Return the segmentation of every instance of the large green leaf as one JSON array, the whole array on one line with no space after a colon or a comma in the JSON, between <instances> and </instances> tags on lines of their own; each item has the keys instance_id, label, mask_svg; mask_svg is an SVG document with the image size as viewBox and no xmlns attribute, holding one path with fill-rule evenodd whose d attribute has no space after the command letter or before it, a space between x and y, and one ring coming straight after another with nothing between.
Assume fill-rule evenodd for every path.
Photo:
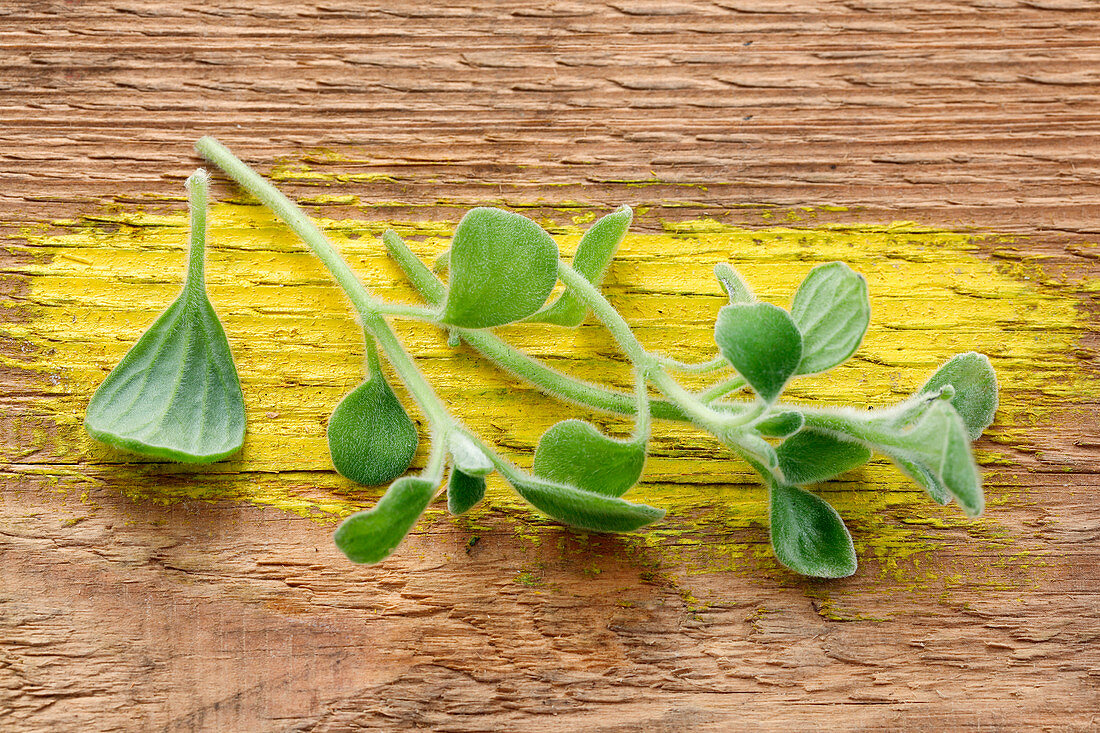
<instances>
[{"instance_id":1,"label":"large green leaf","mask_svg":"<svg viewBox=\"0 0 1100 733\"><path fill-rule=\"evenodd\" d=\"M434 497L437 488L435 483L416 476L398 478L373 508L351 515L340 524L334 535L335 544L351 561L359 563L374 563L385 559L401 542Z\"/></svg>"},{"instance_id":2,"label":"large green leaf","mask_svg":"<svg viewBox=\"0 0 1100 733\"><path fill-rule=\"evenodd\" d=\"M464 216L456 229L449 258L450 274L447 296L439 320L447 325L465 328L487 328L507 324L530 316L541 308L550 294L557 280L558 248L551 236L539 225L523 216L498 209L481 207L473 209Z\"/></svg>"},{"instance_id":3,"label":"large green leaf","mask_svg":"<svg viewBox=\"0 0 1100 733\"><path fill-rule=\"evenodd\" d=\"M572 262L572 267L594 285L598 287L619 245L625 236L632 221L633 213L629 206L624 205L614 212L601 218L588 229L579 243ZM587 314L587 305L571 290L565 290L558 299L532 316L527 320L571 327L576 327L582 323Z\"/></svg>"},{"instance_id":4,"label":"large green leaf","mask_svg":"<svg viewBox=\"0 0 1100 733\"><path fill-rule=\"evenodd\" d=\"M593 425L585 421L573 419L557 423L543 435L536 450L532 470L538 476L553 482L577 487L594 493L615 497L620 496L637 483L643 471L646 454L644 444L636 441L620 441L604 435Z\"/></svg>"},{"instance_id":5,"label":"large green leaf","mask_svg":"<svg viewBox=\"0 0 1100 733\"><path fill-rule=\"evenodd\" d=\"M964 422L970 440L977 440L985 429L992 423L998 406L998 386L995 372L987 356L972 351L954 357L939 368L933 376L923 385L918 394L934 393L949 384L954 388L954 395L948 400Z\"/></svg>"},{"instance_id":6,"label":"large green leaf","mask_svg":"<svg viewBox=\"0 0 1100 733\"><path fill-rule=\"evenodd\" d=\"M722 354L766 403L774 402L798 367L802 356L802 337L790 316L780 308L768 303L738 304L726 305L720 309L715 328L715 341Z\"/></svg>"},{"instance_id":7,"label":"large green leaf","mask_svg":"<svg viewBox=\"0 0 1100 733\"><path fill-rule=\"evenodd\" d=\"M846 440L812 428L805 428L784 441L777 449L779 467L788 483L798 486L823 482L866 463L873 454L864 444L850 440Z\"/></svg>"},{"instance_id":8,"label":"large green leaf","mask_svg":"<svg viewBox=\"0 0 1100 733\"><path fill-rule=\"evenodd\" d=\"M335 468L342 475L358 483L369 485L385 484L404 473L411 463L419 442L417 427L403 407L383 375L373 342L368 341L368 367L371 374L362 384L343 398L330 417L327 433L330 453Z\"/></svg>"},{"instance_id":9,"label":"large green leaf","mask_svg":"<svg viewBox=\"0 0 1100 733\"><path fill-rule=\"evenodd\" d=\"M791 309L791 316L801 332L803 340L802 360L798 368L798 374L811 374L825 371L847 360L857 349L869 324L870 312L866 280L843 263L834 262L815 267L805 279L794 296Z\"/></svg>"},{"instance_id":10,"label":"large green leaf","mask_svg":"<svg viewBox=\"0 0 1100 733\"><path fill-rule=\"evenodd\" d=\"M96 391L89 404L84 423L89 435L110 445L145 455L184 462L206 463L225 458L242 447L245 429L245 409L238 376L224 331L205 292L204 261L207 177L201 170L187 180L191 193L191 241L186 283L179 296L134 345Z\"/></svg>"},{"instance_id":11,"label":"large green leaf","mask_svg":"<svg viewBox=\"0 0 1100 733\"><path fill-rule=\"evenodd\" d=\"M509 482L524 499L552 518L577 528L600 532L628 532L657 521L665 515L664 510L642 504L638 504L531 476L517 475L506 476Z\"/></svg>"},{"instance_id":12,"label":"large green leaf","mask_svg":"<svg viewBox=\"0 0 1100 733\"><path fill-rule=\"evenodd\" d=\"M858 566L851 538L838 513L823 499L796 487L772 484L770 488L770 526L771 543L776 556L782 564L803 575L825 578L841 578L854 574Z\"/></svg>"}]
</instances>

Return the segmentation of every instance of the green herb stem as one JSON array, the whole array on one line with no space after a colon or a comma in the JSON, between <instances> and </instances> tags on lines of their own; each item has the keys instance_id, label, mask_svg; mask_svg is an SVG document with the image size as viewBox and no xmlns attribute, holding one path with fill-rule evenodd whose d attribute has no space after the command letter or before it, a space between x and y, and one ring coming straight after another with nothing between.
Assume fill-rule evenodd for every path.
<instances>
[{"instance_id":1,"label":"green herb stem","mask_svg":"<svg viewBox=\"0 0 1100 733\"><path fill-rule=\"evenodd\" d=\"M709 403L729 393L744 387L747 383L745 379L738 375L716 384L698 394L698 399L704 403Z\"/></svg>"},{"instance_id":2,"label":"green herb stem","mask_svg":"<svg viewBox=\"0 0 1100 733\"><path fill-rule=\"evenodd\" d=\"M216 139L206 136L196 142L195 149L269 209L301 238L304 242L325 265L350 299L360 314L375 313L378 308L366 289L324 234L300 208L271 184L245 164Z\"/></svg>"},{"instance_id":3,"label":"green herb stem","mask_svg":"<svg viewBox=\"0 0 1100 733\"><path fill-rule=\"evenodd\" d=\"M680 361L679 360L661 355L656 356L659 363L664 367L687 373L707 373L721 369L729 365L728 361L724 356L719 355L708 361L699 363L692 363Z\"/></svg>"},{"instance_id":4,"label":"green herb stem","mask_svg":"<svg viewBox=\"0 0 1100 733\"><path fill-rule=\"evenodd\" d=\"M189 255L186 278L186 287L190 293L203 293L205 289L205 274L204 269L207 220L207 206L209 179L205 170L199 169L187 179L186 184L189 194L190 232Z\"/></svg>"},{"instance_id":5,"label":"green herb stem","mask_svg":"<svg viewBox=\"0 0 1100 733\"><path fill-rule=\"evenodd\" d=\"M447 429L454 423L445 406L423 377L393 331L380 314L380 303L376 301L323 233L300 208L271 184L237 158L226 148L212 137L203 137L196 144L196 149L251 194L270 208L278 218L300 237L329 270L352 302L362 320L364 328L377 340L408 390L425 412L430 421L440 429Z\"/></svg>"}]
</instances>

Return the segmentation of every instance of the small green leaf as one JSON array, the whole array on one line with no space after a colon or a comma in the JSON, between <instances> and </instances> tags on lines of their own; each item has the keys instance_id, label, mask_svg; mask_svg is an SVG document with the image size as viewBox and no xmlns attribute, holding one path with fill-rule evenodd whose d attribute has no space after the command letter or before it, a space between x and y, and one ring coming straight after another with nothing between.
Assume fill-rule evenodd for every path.
<instances>
[{"instance_id":1,"label":"small green leaf","mask_svg":"<svg viewBox=\"0 0 1100 733\"><path fill-rule=\"evenodd\" d=\"M715 328L715 341L723 355L766 403L774 402L798 367L802 356L802 337L790 316L780 308L768 303L726 305L720 309Z\"/></svg>"},{"instance_id":2,"label":"small green leaf","mask_svg":"<svg viewBox=\"0 0 1100 733\"><path fill-rule=\"evenodd\" d=\"M749 452L755 463L771 472L778 467L778 456L775 448L756 432L742 431L737 436L737 442L742 449Z\"/></svg>"},{"instance_id":3,"label":"small green leaf","mask_svg":"<svg viewBox=\"0 0 1100 733\"><path fill-rule=\"evenodd\" d=\"M646 454L644 445L638 442L616 440L605 435L589 422L574 419L560 422L549 429L541 438L533 462L533 472L538 476L553 482L574 486L594 493L615 497L620 496L637 483L643 471Z\"/></svg>"},{"instance_id":4,"label":"small green leaf","mask_svg":"<svg viewBox=\"0 0 1100 733\"><path fill-rule=\"evenodd\" d=\"M866 331L870 316L866 279L853 271L844 263L834 262L815 267L801 284L793 299L791 315L803 337L802 361L798 368L798 374L812 374L825 371L847 360L857 349Z\"/></svg>"},{"instance_id":5,"label":"small green leaf","mask_svg":"<svg viewBox=\"0 0 1100 733\"><path fill-rule=\"evenodd\" d=\"M149 456L191 463L208 463L227 457L241 448L245 430L245 410L239 380L226 336L206 293L204 279L204 259L207 176L201 170L187 180L191 195L191 241L186 283L179 296L134 345L96 391L89 404L84 423L91 437L113 446Z\"/></svg>"},{"instance_id":6,"label":"small green leaf","mask_svg":"<svg viewBox=\"0 0 1100 733\"><path fill-rule=\"evenodd\" d=\"M954 498L969 516L978 516L984 508L984 496L981 486L981 475L970 449L970 439L965 423L948 401L935 400L914 425L900 430L895 435L885 432L874 441L882 445L882 452L892 458L935 498L945 490ZM929 473L936 481L927 480ZM890 428L889 423L881 427Z\"/></svg>"},{"instance_id":7,"label":"small green leaf","mask_svg":"<svg viewBox=\"0 0 1100 733\"><path fill-rule=\"evenodd\" d=\"M452 430L448 438L448 444L455 466L463 473L473 477L484 477L493 471L493 464L489 458L469 437L457 430Z\"/></svg>"},{"instance_id":8,"label":"small green leaf","mask_svg":"<svg viewBox=\"0 0 1100 733\"><path fill-rule=\"evenodd\" d=\"M752 427L764 437L787 438L802 429L805 423L805 416L799 411L784 411L769 415L753 423Z\"/></svg>"},{"instance_id":9,"label":"small green leaf","mask_svg":"<svg viewBox=\"0 0 1100 733\"><path fill-rule=\"evenodd\" d=\"M998 386L995 372L987 356L972 351L956 356L941 366L919 391L918 395L932 393L949 384L956 390L950 402L965 424L970 440L977 440L985 429L992 423L998 406Z\"/></svg>"},{"instance_id":10,"label":"small green leaf","mask_svg":"<svg viewBox=\"0 0 1100 733\"><path fill-rule=\"evenodd\" d=\"M486 481L484 476L472 476L454 467L451 473L448 484L448 509L450 513L457 516L466 512L482 500L486 490Z\"/></svg>"},{"instance_id":11,"label":"small green leaf","mask_svg":"<svg viewBox=\"0 0 1100 733\"><path fill-rule=\"evenodd\" d=\"M374 563L385 559L402 541L435 496L437 487L434 483L417 476L407 476L396 480L372 509L354 514L345 519L337 529L334 536L335 545L351 560L358 563Z\"/></svg>"},{"instance_id":12,"label":"small green leaf","mask_svg":"<svg viewBox=\"0 0 1100 733\"><path fill-rule=\"evenodd\" d=\"M779 465L787 482L797 486L823 482L866 463L873 455L865 445L854 441L846 440L812 428L806 428L786 439L777 449Z\"/></svg>"},{"instance_id":13,"label":"small green leaf","mask_svg":"<svg viewBox=\"0 0 1100 733\"><path fill-rule=\"evenodd\" d=\"M465 215L456 229L449 258L450 281L446 300L443 305L440 320L443 324L465 328L488 328L514 322L530 316L542 307L557 281L558 248L556 243L544 229L526 217L494 208L474 208Z\"/></svg>"},{"instance_id":14,"label":"small green leaf","mask_svg":"<svg viewBox=\"0 0 1100 733\"><path fill-rule=\"evenodd\" d=\"M728 297L730 304L745 304L754 302L755 298L748 286L736 271L729 265L725 263L717 263L714 268L714 273Z\"/></svg>"},{"instance_id":15,"label":"small green leaf","mask_svg":"<svg viewBox=\"0 0 1100 733\"><path fill-rule=\"evenodd\" d=\"M770 488L770 503L771 543L776 556L782 564L803 575L824 578L839 578L851 576L858 568L853 542L839 514L822 498L798 488L774 484Z\"/></svg>"},{"instance_id":16,"label":"small green leaf","mask_svg":"<svg viewBox=\"0 0 1100 733\"><path fill-rule=\"evenodd\" d=\"M601 218L588 229L579 243L572 262L572 267L594 285L598 287L619 245L625 236L632 221L633 213L629 206L624 205L614 212ZM587 314L587 306L573 291L566 290L558 299L532 316L527 320L571 327L580 326Z\"/></svg>"},{"instance_id":17,"label":"small green leaf","mask_svg":"<svg viewBox=\"0 0 1100 733\"><path fill-rule=\"evenodd\" d=\"M369 378L342 399L330 417L327 432L330 453L335 469L346 478L364 485L384 484L403 474L411 463L419 442L417 428L384 377L373 342L368 341Z\"/></svg>"},{"instance_id":18,"label":"small green leaf","mask_svg":"<svg viewBox=\"0 0 1100 733\"><path fill-rule=\"evenodd\" d=\"M647 505L631 503L619 498L604 495L526 475L507 476L509 482L523 498L548 516L570 526L598 532L628 532L657 521L665 515L664 511Z\"/></svg>"}]
</instances>

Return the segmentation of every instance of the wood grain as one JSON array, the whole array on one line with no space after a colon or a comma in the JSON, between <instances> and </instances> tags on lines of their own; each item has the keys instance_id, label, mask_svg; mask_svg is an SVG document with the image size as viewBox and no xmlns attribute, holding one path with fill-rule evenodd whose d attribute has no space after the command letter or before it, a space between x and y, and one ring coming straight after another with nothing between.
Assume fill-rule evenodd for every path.
<instances>
[{"instance_id":1,"label":"wood grain","mask_svg":"<svg viewBox=\"0 0 1100 733\"><path fill-rule=\"evenodd\" d=\"M447 220L469 204L505 204L548 218L646 197L641 231L700 217L757 227L806 205L825 223L910 221L1010 235L981 242L986 257L1061 279L1093 325L1100 221L1100 7L1078 0L763 2L351 3L172 4L126 1L0 3L0 217L8 248L0 251L0 326L34 322L31 273L38 264L25 228L136 209L179 211L182 180L198 163L189 146L202 134L214 134L263 171L285 162L284 190L301 198L348 191L370 206L317 205L316 214L386 220ZM505 510L492 513L472 547L469 532L444 519L423 524L400 555L372 569L348 566L330 544L331 527L286 512L229 501L172 503L129 497L111 480L66 493L56 471L90 469L39 438L55 429L39 405L57 391L46 375L20 366L46 357L7 335L0 344L0 434L7 458L0 468L0 730L451 730L1095 730L1100 724L1100 503L1097 498L1097 403L1091 396L1045 397L1052 413L1017 445L999 476L1024 497L998 509L998 522L1037 547L1034 564L1011 559L953 530L922 569L972 567L932 582L872 572L829 585L772 574L698 571L654 546L641 551L620 537L584 537ZM1095 327L1073 352L1083 372L1097 366ZM304 152L312 171L346 176L342 184L292 175Z\"/></svg>"}]
</instances>

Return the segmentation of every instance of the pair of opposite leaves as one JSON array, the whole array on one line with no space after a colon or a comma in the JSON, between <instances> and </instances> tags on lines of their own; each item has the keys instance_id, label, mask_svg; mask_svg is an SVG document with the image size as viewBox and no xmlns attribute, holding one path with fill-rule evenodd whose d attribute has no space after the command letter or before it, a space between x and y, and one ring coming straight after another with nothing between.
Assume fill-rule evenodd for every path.
<instances>
[{"instance_id":1,"label":"pair of opposite leaves","mask_svg":"<svg viewBox=\"0 0 1100 733\"><path fill-rule=\"evenodd\" d=\"M842 577L855 573L856 560L851 538L836 511L824 500L797 487L823 482L869 461L873 448L886 455L942 505L953 497L970 516L980 515L984 503L979 472L969 446L992 421L997 405L996 377L987 357L972 352L957 356L939 369L899 413L873 423L872 435L848 436L814 428L803 428L804 417L795 411L780 413L755 426L760 433L786 439L776 449L754 435L763 464L757 468L769 483L772 545L779 560L802 574L821 577ZM790 314L768 303L754 303L750 291L730 267L721 264L714 269L732 302L720 310L715 329L715 339L723 355L767 405L773 403L793 376L823 372L847 360L857 348L870 321L866 281L841 262L815 267L796 292Z\"/></svg>"},{"instance_id":2,"label":"pair of opposite leaves","mask_svg":"<svg viewBox=\"0 0 1100 733\"><path fill-rule=\"evenodd\" d=\"M583 321L588 307L569 290L547 306L546 302L557 280L558 248L546 231L527 218L497 209L479 208L468 212L456 229L449 257L449 282L438 320L444 325L459 328L487 328L523 320L575 327ZM533 476L509 470L504 476L523 498L549 516L572 526L599 531L630 531L661 518L663 510L618 499L641 477L645 459L644 441L611 439L587 422L569 419L552 427L541 439L534 458ZM371 377L337 407L329 426L330 447L335 465L341 474L363 484L383 484L405 472L419 440L414 426L374 362ZM375 562L389 555L435 496L435 482L421 476L398 478L374 508L349 517L336 532L336 544L355 562ZM463 513L480 501L485 491L485 477L494 466L463 433L453 430L447 441L453 464L448 484L448 508L454 514ZM574 256L573 267L590 282L598 284L632 221L632 211L626 206L596 222L584 235ZM375 436L368 450L364 450L367 433Z\"/></svg>"}]
</instances>

